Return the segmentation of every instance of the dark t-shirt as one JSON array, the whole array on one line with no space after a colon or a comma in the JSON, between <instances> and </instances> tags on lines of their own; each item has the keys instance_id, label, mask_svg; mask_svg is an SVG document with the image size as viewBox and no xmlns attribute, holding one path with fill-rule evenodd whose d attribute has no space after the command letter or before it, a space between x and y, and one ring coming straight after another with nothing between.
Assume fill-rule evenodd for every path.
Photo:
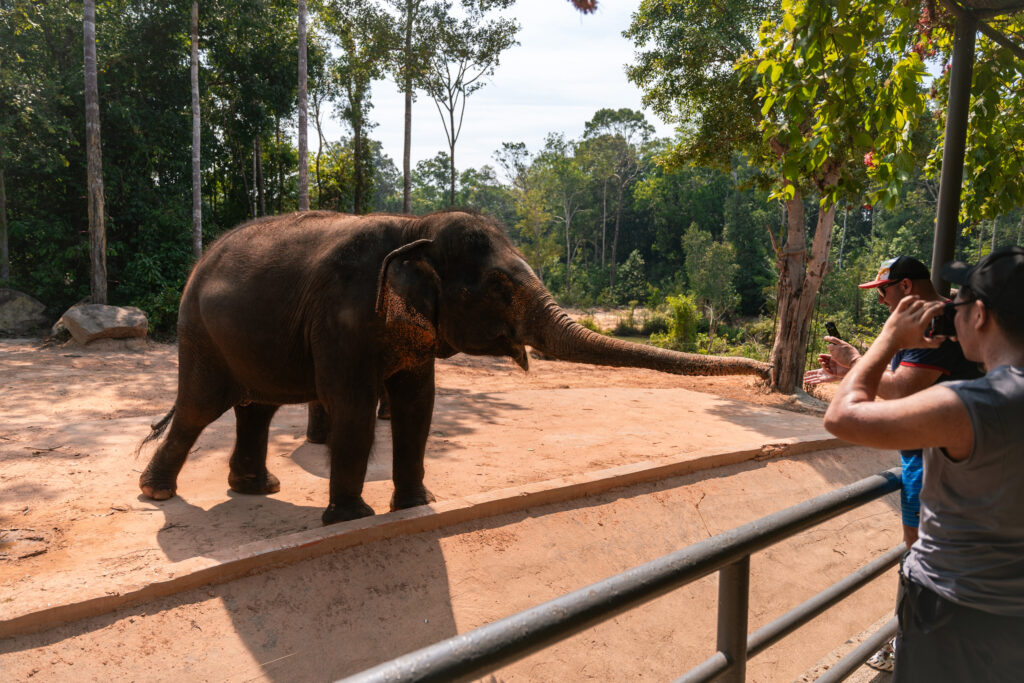
<instances>
[{"instance_id":1,"label":"dark t-shirt","mask_svg":"<svg viewBox=\"0 0 1024 683\"><path fill-rule=\"evenodd\" d=\"M976 363L965 358L958 342L947 339L937 348L922 348L902 349L895 354L891 361L891 370L895 372L900 365L936 370L942 373L936 381L936 384L951 380L962 380L979 378L983 374ZM904 457L921 456L921 450L899 451Z\"/></svg>"}]
</instances>

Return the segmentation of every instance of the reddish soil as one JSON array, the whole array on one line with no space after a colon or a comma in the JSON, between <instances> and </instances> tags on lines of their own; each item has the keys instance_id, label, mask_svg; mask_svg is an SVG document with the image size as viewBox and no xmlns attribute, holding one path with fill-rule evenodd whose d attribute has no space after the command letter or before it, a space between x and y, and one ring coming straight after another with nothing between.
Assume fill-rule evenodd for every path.
<instances>
[{"instance_id":1,"label":"reddish soil","mask_svg":"<svg viewBox=\"0 0 1024 683\"><path fill-rule=\"evenodd\" d=\"M363 616L334 626L365 649L344 664L318 669L308 661L294 670L266 658L300 654L313 636L298 625L286 639L288 645L254 641L263 607L277 619L303 620L301 608L320 609L305 598L285 592L275 599L277 581L297 581L293 588L305 596L317 582L297 566L282 570L291 578L248 578L227 587L204 589L150 609L137 609L66 626L47 633L0 641L0 680L70 678L164 680L178 672L197 680L330 680L434 640L439 633L423 626L431 617L407 619L423 609L446 613L441 635L449 636L893 465L891 457L866 449L837 449L801 460L729 468L681 483L688 531L642 543L629 524L651 517L654 508L628 495L632 523L619 506L600 522L599 507L624 504L612 494L601 501L540 514L555 524L544 530L530 521L535 515L479 523L450 534L402 541L403 547L434 546L427 554L441 574L444 591L432 586L429 574L408 585L416 560L397 560L399 569L386 569L369 550L345 560L321 558L319 568L357 582L383 581L374 599L338 607ZM61 584L65 590L89 581L115 580L157 562L174 561L318 525L326 501L326 459L322 447L304 444L304 409L286 406L274 421L269 466L282 480L282 495L245 498L226 491L226 458L234 435L230 414L207 429L179 479L179 497L156 504L138 495L137 479L148 454L132 460L131 449L148 430L149 423L170 409L176 386L176 346L154 343L98 342L86 347L0 339L0 391L4 397L0 424L0 608L33 594L41 583ZM680 377L643 370L620 370L531 359L531 372L525 374L510 361L460 356L438 363L438 403L428 451L427 483L440 500L644 460L655 462L683 451L726 447L728 439L701 424L688 392L700 392L717 418L733 424L724 433L741 440L747 428L764 443L813 431L821 421L790 398L767 392L753 377ZM768 558L779 567L753 581L784 588L773 604L864 563L898 538L892 499ZM366 500L379 514L387 511L390 468L379 444L368 474ZM640 621L626 630L650 648L680 646L658 617ZM868 615L842 625L848 636L884 615L891 598L891 582L878 584L867 599ZM568 675L537 654L499 680L553 680ZM566 655L583 679L624 680L626 669ZM614 547L606 561L591 563L574 577L557 570L557 563ZM212 664L219 656L214 642L229 642L239 634L248 653L236 670L234 660ZM232 601L246 603L251 624L207 614L218 598L230 611ZM757 680L790 680L822 655L808 655L773 674L770 667ZM715 606L702 597L676 602L670 611L695 609L703 628ZM822 559L815 580L787 575L792 562ZM607 628L597 636L601 649L632 648ZM202 632L203 652L183 650L179 644ZM575 538L581 526L607 527L596 539ZM643 489L667 506L669 484ZM675 676L686 670L669 661L651 672ZM388 636L361 629L366 623L389 622ZM498 588L515 580L515 597L499 597ZM861 534L840 550L832 541L854 533ZM259 593L268 590L278 606L262 605ZM378 444L388 440L387 424L378 425ZM133 661L158 668L134 670ZM501 564L514 551L516 564Z\"/></svg>"}]
</instances>

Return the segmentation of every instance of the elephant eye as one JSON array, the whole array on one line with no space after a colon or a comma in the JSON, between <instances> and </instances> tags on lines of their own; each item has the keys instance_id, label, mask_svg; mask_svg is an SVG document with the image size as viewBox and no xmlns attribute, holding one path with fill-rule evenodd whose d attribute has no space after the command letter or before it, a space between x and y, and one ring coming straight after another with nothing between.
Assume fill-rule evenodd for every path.
<instances>
[{"instance_id":1,"label":"elephant eye","mask_svg":"<svg viewBox=\"0 0 1024 683\"><path fill-rule=\"evenodd\" d=\"M511 304L514 292L513 283L505 273L499 271L491 274L488 278L486 287L487 295L492 298L495 302L506 306Z\"/></svg>"}]
</instances>

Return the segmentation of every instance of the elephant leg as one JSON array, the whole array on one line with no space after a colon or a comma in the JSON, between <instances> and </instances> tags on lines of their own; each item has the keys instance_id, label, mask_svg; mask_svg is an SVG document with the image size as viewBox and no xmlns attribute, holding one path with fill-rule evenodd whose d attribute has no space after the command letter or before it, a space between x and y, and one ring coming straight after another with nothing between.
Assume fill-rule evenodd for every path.
<instances>
[{"instance_id":1,"label":"elephant leg","mask_svg":"<svg viewBox=\"0 0 1024 683\"><path fill-rule=\"evenodd\" d=\"M234 491L245 494L266 494L275 493L280 490L280 483L277 477L267 470L266 464L269 429L272 418L280 406L263 404L235 405L234 410L236 417L236 440L229 464L230 470L228 480L230 488Z\"/></svg>"},{"instance_id":2,"label":"elephant leg","mask_svg":"<svg viewBox=\"0 0 1024 683\"><path fill-rule=\"evenodd\" d=\"M314 401L307 404L308 420L306 434L307 441L316 444L323 444L327 442L329 429L329 418L323 405L319 401Z\"/></svg>"},{"instance_id":3,"label":"elephant leg","mask_svg":"<svg viewBox=\"0 0 1024 683\"><path fill-rule=\"evenodd\" d=\"M204 428L219 417L228 406L218 409L208 407L203 409L190 405L182 405L180 400L175 408L168 434L165 440L157 449L139 480L140 489L146 497L156 500L166 500L176 495L177 477L185 462L191 448Z\"/></svg>"},{"instance_id":4,"label":"elephant leg","mask_svg":"<svg viewBox=\"0 0 1024 683\"><path fill-rule=\"evenodd\" d=\"M374 382L356 384L371 389L356 397L350 397L341 404L332 401L329 408L330 424L328 443L331 464L329 505L322 515L324 525L374 515L373 509L364 502L361 496L371 448L373 444L375 428L374 412L377 404L377 392Z\"/></svg>"},{"instance_id":5,"label":"elephant leg","mask_svg":"<svg viewBox=\"0 0 1024 683\"><path fill-rule=\"evenodd\" d=\"M389 395L385 385L381 389L378 409L377 414L378 419L391 420L391 404Z\"/></svg>"},{"instance_id":6,"label":"elephant leg","mask_svg":"<svg viewBox=\"0 0 1024 683\"><path fill-rule=\"evenodd\" d=\"M421 367L397 373L387 380L386 385L392 399L392 426L393 460L392 464L394 489L391 505L392 511L426 504L436 499L424 486L424 453L432 418L435 390L434 364L432 360Z\"/></svg>"},{"instance_id":7,"label":"elephant leg","mask_svg":"<svg viewBox=\"0 0 1024 683\"><path fill-rule=\"evenodd\" d=\"M230 372L218 360L208 339L197 333L179 337L179 367L178 388L172 419L167 437L157 449L140 477L139 484L144 496L156 500L169 499L176 494L177 478L193 445L203 430L238 401L239 393L231 378Z\"/></svg>"}]
</instances>

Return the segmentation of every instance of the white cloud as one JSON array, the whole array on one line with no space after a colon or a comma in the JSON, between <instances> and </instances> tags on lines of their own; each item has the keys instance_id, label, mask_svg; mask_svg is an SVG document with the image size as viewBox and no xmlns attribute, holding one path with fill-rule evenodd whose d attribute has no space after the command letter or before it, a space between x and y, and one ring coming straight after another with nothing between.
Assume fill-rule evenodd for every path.
<instances>
[{"instance_id":1,"label":"white cloud","mask_svg":"<svg viewBox=\"0 0 1024 683\"><path fill-rule=\"evenodd\" d=\"M584 125L600 107L641 109L641 93L625 76L625 65L633 60L633 43L621 36L640 0L604 0L593 15L582 15L566 0L518 0L511 13L523 25L518 37L521 44L506 52L493 79L468 100L463 128L455 150L458 169L493 164L492 154L505 141L525 142L531 151L539 150L547 133L559 131L573 139L582 135ZM385 153L401 168L404 112L402 96L391 81L374 83L371 119L379 125L370 134L383 143ZM420 93L413 105L412 163L431 157L448 146L434 102ZM673 130L649 112L645 112L660 136L670 136ZM341 124L330 122L327 132L332 139L349 133Z\"/></svg>"}]
</instances>

